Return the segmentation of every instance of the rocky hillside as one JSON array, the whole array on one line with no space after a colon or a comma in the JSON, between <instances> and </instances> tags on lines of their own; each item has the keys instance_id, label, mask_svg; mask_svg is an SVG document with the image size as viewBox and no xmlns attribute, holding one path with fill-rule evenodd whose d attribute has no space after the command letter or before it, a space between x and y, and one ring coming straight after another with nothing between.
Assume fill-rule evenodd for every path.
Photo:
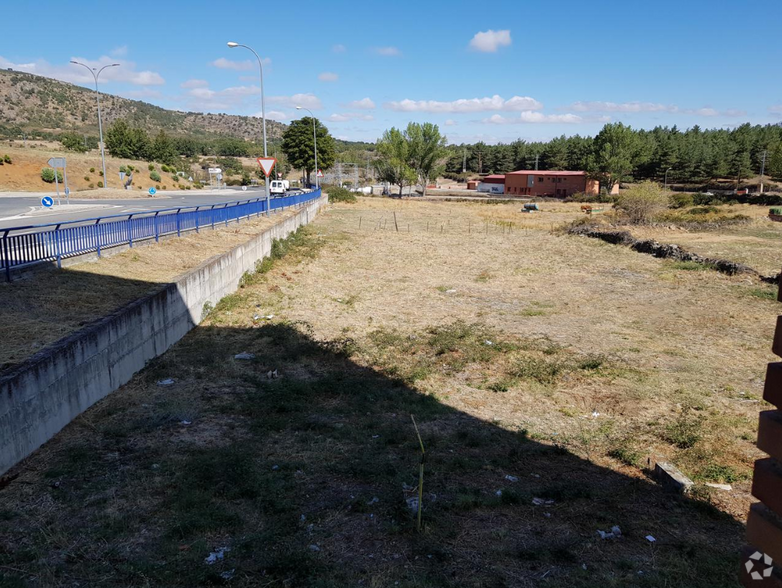
<instances>
[{"instance_id":1,"label":"rocky hillside","mask_svg":"<svg viewBox=\"0 0 782 588\"><path fill-rule=\"evenodd\" d=\"M94 91L82 87L52 79L16 71L0 70L0 137L18 137L22 130L32 134L36 132L53 133L68 131L97 135L97 109ZM261 120L257 118L224 114L212 114L172 111L143 102L102 93L101 102L103 121L106 126L118 119L126 119L130 125L143 128L152 134L162 129L172 136L184 135L208 137L227 136L248 139L257 139L261 132ZM286 125L267 119L267 133L270 138L280 137Z\"/></svg>"}]
</instances>

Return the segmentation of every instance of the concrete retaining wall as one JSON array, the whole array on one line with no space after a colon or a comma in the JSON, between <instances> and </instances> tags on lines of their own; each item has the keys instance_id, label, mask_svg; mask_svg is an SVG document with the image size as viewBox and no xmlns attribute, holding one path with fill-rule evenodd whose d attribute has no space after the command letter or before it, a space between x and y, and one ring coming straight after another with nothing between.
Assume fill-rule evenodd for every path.
<instances>
[{"instance_id":1,"label":"concrete retaining wall","mask_svg":"<svg viewBox=\"0 0 782 588\"><path fill-rule=\"evenodd\" d=\"M293 215L281 220L267 230L229 252L211 259L172 282L61 340L32 357L0 378L0 474L5 472L50 439L73 419L93 404L124 384L150 360L162 354L201 321L205 303L217 304L220 299L236 290L243 273L254 270L256 262L270 253L273 240L283 238L312 220L326 201L326 196L305 205Z\"/></svg>"}]
</instances>

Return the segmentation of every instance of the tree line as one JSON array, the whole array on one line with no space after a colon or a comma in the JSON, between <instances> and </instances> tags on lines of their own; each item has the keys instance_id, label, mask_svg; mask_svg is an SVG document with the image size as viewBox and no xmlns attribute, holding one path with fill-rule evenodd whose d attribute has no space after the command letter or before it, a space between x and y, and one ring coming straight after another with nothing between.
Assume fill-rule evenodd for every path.
<instances>
[{"instance_id":1,"label":"tree line","mask_svg":"<svg viewBox=\"0 0 782 588\"><path fill-rule=\"evenodd\" d=\"M508 144L489 145L482 143L449 146L445 169L449 176L456 177L464 170L469 173L505 173L516 170L533 169L550 170L586 170L596 177L609 189L617 182L631 180L645 180L664 181L667 170L669 182L701 184L727 178L737 184L760 173L765 155L764 174L782 180L782 125L742 125L732 129L701 129L698 125L683 131L675 127L656 127L650 130L634 129L621 123L608 123L595 137L561 136L546 142L529 142L518 140Z\"/></svg>"}]
</instances>

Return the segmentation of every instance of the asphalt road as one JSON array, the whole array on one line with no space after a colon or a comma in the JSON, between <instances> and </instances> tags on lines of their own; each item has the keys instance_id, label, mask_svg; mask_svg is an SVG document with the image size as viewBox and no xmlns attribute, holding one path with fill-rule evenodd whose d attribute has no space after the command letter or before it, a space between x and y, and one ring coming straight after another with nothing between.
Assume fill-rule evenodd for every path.
<instances>
[{"instance_id":1,"label":"asphalt road","mask_svg":"<svg viewBox=\"0 0 782 588\"><path fill-rule=\"evenodd\" d=\"M65 197L61 199L62 204L48 209L41 206L41 197L51 194L0 193L0 228L35 225L87 219L101 216L120 215L184 207L191 207L232 202L265 197L264 188L249 188L245 191L234 188L224 188L220 190L205 190L184 193L180 191L160 192L153 198L141 198L106 200L82 200L72 197L69 205L65 205Z\"/></svg>"}]
</instances>

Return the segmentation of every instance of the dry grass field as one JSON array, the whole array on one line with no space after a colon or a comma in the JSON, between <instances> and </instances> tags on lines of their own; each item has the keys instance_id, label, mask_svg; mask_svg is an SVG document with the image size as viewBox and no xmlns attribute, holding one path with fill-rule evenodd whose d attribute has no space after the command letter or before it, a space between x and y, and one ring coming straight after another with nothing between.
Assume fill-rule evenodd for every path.
<instances>
[{"instance_id":1,"label":"dry grass field","mask_svg":"<svg viewBox=\"0 0 782 588\"><path fill-rule=\"evenodd\" d=\"M276 247L274 256L233 295L224 299L201 325L116 392L92 408L13 472L20 475L0 490L0 586L353 586L448 587L736 586L744 518L750 503L749 480L764 371L778 308L755 280L688 268L556 229L580 215L577 204L547 204L541 214L520 215L519 205L438 203L360 199L358 203L331 206L315 223ZM670 459L698 483L689 498L666 494L648 474L648 460ZM417 420L426 450L422 532L417 532L414 514L421 451L410 416ZM619 537L600 539L613 525L622 529ZM241 351L255 354L248 362L233 358ZM730 492L705 485L731 483ZM173 387L156 384L173 377Z\"/></svg>"}]
</instances>

